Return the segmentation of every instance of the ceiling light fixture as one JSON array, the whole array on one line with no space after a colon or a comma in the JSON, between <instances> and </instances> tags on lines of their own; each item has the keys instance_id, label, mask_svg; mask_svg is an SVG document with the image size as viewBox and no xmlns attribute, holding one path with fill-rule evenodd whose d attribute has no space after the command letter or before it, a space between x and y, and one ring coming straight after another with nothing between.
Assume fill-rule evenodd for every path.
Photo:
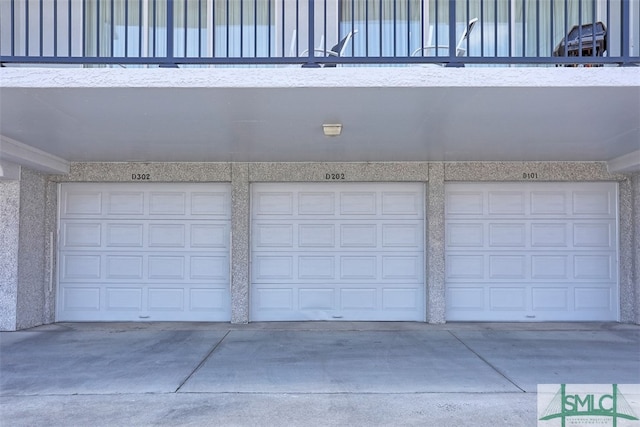
<instances>
[{"instance_id":1,"label":"ceiling light fixture","mask_svg":"<svg viewBox=\"0 0 640 427\"><path fill-rule=\"evenodd\" d=\"M342 128L342 124L323 124L323 131L325 136L332 137L338 136L341 134Z\"/></svg>"}]
</instances>

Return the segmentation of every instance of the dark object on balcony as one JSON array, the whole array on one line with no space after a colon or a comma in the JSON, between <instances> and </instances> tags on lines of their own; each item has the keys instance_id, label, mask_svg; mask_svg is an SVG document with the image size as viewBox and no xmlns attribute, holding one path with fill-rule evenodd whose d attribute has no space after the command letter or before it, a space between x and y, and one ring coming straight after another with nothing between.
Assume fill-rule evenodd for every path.
<instances>
[{"instance_id":1,"label":"dark object on balcony","mask_svg":"<svg viewBox=\"0 0 640 427\"><path fill-rule=\"evenodd\" d=\"M562 39L553 52L553 56L560 57L565 55L566 48L566 55L570 57L577 57L602 56L607 49L607 31L605 25L601 22L595 22L595 35L594 32L594 24L576 25L572 28L566 37Z\"/></svg>"}]
</instances>

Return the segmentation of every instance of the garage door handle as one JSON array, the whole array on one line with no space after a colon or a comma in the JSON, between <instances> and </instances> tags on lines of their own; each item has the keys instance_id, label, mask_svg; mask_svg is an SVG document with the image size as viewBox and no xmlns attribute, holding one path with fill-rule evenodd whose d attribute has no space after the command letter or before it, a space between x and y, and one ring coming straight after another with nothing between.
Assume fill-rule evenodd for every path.
<instances>
[{"instance_id":1,"label":"garage door handle","mask_svg":"<svg viewBox=\"0 0 640 427\"><path fill-rule=\"evenodd\" d=\"M145 316L140 315L139 318L143 319L147 319L151 317L149 315L145 315Z\"/></svg>"}]
</instances>

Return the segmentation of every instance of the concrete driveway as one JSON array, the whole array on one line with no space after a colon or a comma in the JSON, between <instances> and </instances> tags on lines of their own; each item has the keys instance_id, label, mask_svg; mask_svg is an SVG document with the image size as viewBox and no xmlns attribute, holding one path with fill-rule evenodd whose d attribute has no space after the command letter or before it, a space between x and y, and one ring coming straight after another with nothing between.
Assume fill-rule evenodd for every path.
<instances>
[{"instance_id":1,"label":"concrete driveway","mask_svg":"<svg viewBox=\"0 0 640 427\"><path fill-rule=\"evenodd\" d=\"M377 425L535 426L537 417L536 391L538 383L640 384L640 326L612 324L481 324L341 323L257 323L245 325L190 323L64 323L0 334L0 425L14 426L227 425L295 426L336 425L368 426Z\"/></svg>"}]
</instances>

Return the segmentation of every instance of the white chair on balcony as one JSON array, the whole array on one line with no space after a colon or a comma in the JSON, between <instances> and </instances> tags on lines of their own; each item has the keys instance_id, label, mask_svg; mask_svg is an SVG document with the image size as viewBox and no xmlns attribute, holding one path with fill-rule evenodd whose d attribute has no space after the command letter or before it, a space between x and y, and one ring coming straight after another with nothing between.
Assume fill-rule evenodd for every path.
<instances>
[{"instance_id":1,"label":"white chair on balcony","mask_svg":"<svg viewBox=\"0 0 640 427\"><path fill-rule=\"evenodd\" d=\"M469 22L456 46L456 56L459 57L467 55L467 41L479 18L472 18ZM432 56L436 52L441 49L445 49L448 56L449 45L432 45L419 48L413 51L411 56L418 56L421 52L428 54L423 56ZM441 63L436 65L442 65Z\"/></svg>"},{"instance_id":2,"label":"white chair on balcony","mask_svg":"<svg viewBox=\"0 0 640 427\"><path fill-rule=\"evenodd\" d=\"M324 36L321 36L320 43L317 48L314 48L314 55L319 58L326 56L330 56L339 57L343 56L352 38L359 32L355 29L351 31L336 44L328 50L325 50L324 45ZM309 50L307 49L302 52L300 56L304 56L308 54ZM326 64L325 67L335 67L335 64Z\"/></svg>"}]
</instances>

